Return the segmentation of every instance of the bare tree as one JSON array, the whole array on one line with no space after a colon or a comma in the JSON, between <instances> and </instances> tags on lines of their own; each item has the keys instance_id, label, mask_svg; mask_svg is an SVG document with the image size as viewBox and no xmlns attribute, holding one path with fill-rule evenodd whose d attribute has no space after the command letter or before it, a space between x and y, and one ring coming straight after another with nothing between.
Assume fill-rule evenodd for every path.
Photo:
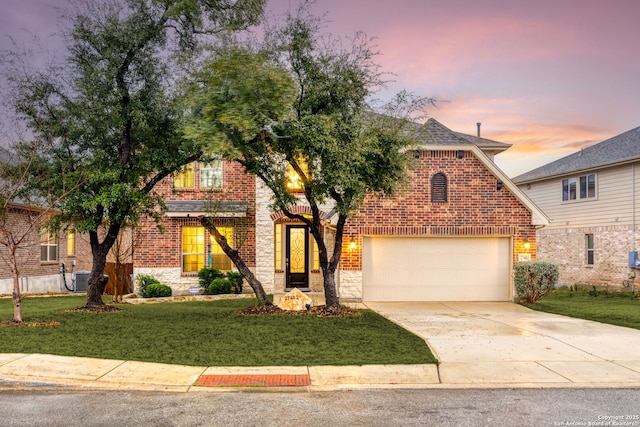
<instances>
[{"instance_id":1,"label":"bare tree","mask_svg":"<svg viewBox=\"0 0 640 427\"><path fill-rule=\"evenodd\" d=\"M34 203L31 199L22 200L21 196L25 181L31 176L37 152L26 153L26 157L21 158L16 153L0 148L0 212L0 260L8 265L11 272L13 283L13 290L12 295L14 311L13 322L22 322L22 300L20 290L20 276L26 263L30 261L37 251L40 243L39 234L53 213L46 203Z\"/></svg>"}]
</instances>

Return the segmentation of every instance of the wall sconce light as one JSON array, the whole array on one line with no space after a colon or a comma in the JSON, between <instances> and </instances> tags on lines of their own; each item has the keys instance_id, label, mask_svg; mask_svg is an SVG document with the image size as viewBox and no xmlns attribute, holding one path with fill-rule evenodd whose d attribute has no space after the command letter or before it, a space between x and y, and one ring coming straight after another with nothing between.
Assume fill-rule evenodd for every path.
<instances>
[{"instance_id":1,"label":"wall sconce light","mask_svg":"<svg viewBox=\"0 0 640 427\"><path fill-rule=\"evenodd\" d=\"M413 154L414 159L419 159L420 157L420 152L419 150L415 150L414 149Z\"/></svg>"},{"instance_id":2,"label":"wall sconce light","mask_svg":"<svg viewBox=\"0 0 640 427\"><path fill-rule=\"evenodd\" d=\"M457 151L456 152L456 158L459 159L463 159L464 155L464 150L459 150Z\"/></svg>"},{"instance_id":3,"label":"wall sconce light","mask_svg":"<svg viewBox=\"0 0 640 427\"><path fill-rule=\"evenodd\" d=\"M503 186L503 182L499 180L496 183L496 191L500 191L501 190Z\"/></svg>"},{"instance_id":4,"label":"wall sconce light","mask_svg":"<svg viewBox=\"0 0 640 427\"><path fill-rule=\"evenodd\" d=\"M354 236L351 236L349 246L350 249L352 250L356 248L356 243L353 237Z\"/></svg>"},{"instance_id":5,"label":"wall sconce light","mask_svg":"<svg viewBox=\"0 0 640 427\"><path fill-rule=\"evenodd\" d=\"M525 237L523 245L524 248L528 250L529 248L530 250L531 245L529 241L528 237Z\"/></svg>"}]
</instances>

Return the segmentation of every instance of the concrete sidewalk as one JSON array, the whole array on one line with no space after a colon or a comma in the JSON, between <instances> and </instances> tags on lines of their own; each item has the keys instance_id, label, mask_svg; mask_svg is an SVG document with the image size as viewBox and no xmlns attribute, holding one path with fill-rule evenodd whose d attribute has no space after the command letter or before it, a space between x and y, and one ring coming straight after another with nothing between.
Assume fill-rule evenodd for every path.
<instances>
[{"instance_id":1,"label":"concrete sidewalk","mask_svg":"<svg viewBox=\"0 0 640 427\"><path fill-rule=\"evenodd\" d=\"M439 366L433 365L300 366L282 367L200 367L36 354L0 354L0 388L44 386L94 389L155 390L184 392L244 390L295 391L314 391L369 388L640 388L640 331L636 330L533 311L512 303L457 303L370 303L369 307L424 339L441 362Z\"/></svg>"},{"instance_id":2,"label":"concrete sidewalk","mask_svg":"<svg viewBox=\"0 0 640 427\"><path fill-rule=\"evenodd\" d=\"M60 387L86 389L165 391L181 392L228 391L324 391L346 389L401 388L561 388L640 388L640 363L637 370L612 362L539 363L535 362L480 362L476 363L450 362L442 363L439 368L435 365L304 366L278 367L200 367L36 354L0 354L0 388Z\"/></svg>"},{"instance_id":3,"label":"concrete sidewalk","mask_svg":"<svg viewBox=\"0 0 640 427\"><path fill-rule=\"evenodd\" d=\"M298 391L316 391L349 388L380 388L385 387L408 388L439 386L437 365L402 365L334 366L248 367L199 367L140 362L35 354L0 354L0 387L61 386L76 388L123 390L172 391L178 392L244 390Z\"/></svg>"}]
</instances>

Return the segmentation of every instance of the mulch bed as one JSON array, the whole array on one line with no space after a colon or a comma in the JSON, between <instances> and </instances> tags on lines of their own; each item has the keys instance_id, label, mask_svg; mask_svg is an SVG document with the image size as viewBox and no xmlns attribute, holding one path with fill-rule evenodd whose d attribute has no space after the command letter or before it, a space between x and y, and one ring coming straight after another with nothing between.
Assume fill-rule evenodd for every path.
<instances>
[{"instance_id":1,"label":"mulch bed","mask_svg":"<svg viewBox=\"0 0 640 427\"><path fill-rule=\"evenodd\" d=\"M83 306L71 309L65 310L65 312L75 312L96 313L106 313L117 312L121 311L121 309L112 305L106 305L94 306Z\"/></svg>"},{"instance_id":2,"label":"mulch bed","mask_svg":"<svg viewBox=\"0 0 640 427\"><path fill-rule=\"evenodd\" d=\"M55 320L45 321L18 322L15 322L11 320L5 320L0 322L0 327L28 327L26 328L39 327L52 328L61 324L61 322Z\"/></svg>"},{"instance_id":3,"label":"mulch bed","mask_svg":"<svg viewBox=\"0 0 640 427\"><path fill-rule=\"evenodd\" d=\"M241 309L236 311L236 314L250 316L273 315L287 315L294 316L309 315L319 317L338 317L361 316L361 312L357 310L342 306L338 307L326 306L313 306L306 310L292 311L294 310L283 310L275 305L267 305L263 306L254 306Z\"/></svg>"}]
</instances>

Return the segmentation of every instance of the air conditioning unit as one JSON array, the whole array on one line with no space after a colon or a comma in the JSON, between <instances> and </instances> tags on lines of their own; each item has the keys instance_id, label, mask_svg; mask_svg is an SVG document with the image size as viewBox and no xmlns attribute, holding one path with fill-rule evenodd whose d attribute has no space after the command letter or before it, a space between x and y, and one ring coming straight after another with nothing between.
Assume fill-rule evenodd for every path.
<instances>
[{"instance_id":1,"label":"air conditioning unit","mask_svg":"<svg viewBox=\"0 0 640 427\"><path fill-rule=\"evenodd\" d=\"M86 292L89 278L91 271L80 271L72 273L72 281L74 292Z\"/></svg>"}]
</instances>

